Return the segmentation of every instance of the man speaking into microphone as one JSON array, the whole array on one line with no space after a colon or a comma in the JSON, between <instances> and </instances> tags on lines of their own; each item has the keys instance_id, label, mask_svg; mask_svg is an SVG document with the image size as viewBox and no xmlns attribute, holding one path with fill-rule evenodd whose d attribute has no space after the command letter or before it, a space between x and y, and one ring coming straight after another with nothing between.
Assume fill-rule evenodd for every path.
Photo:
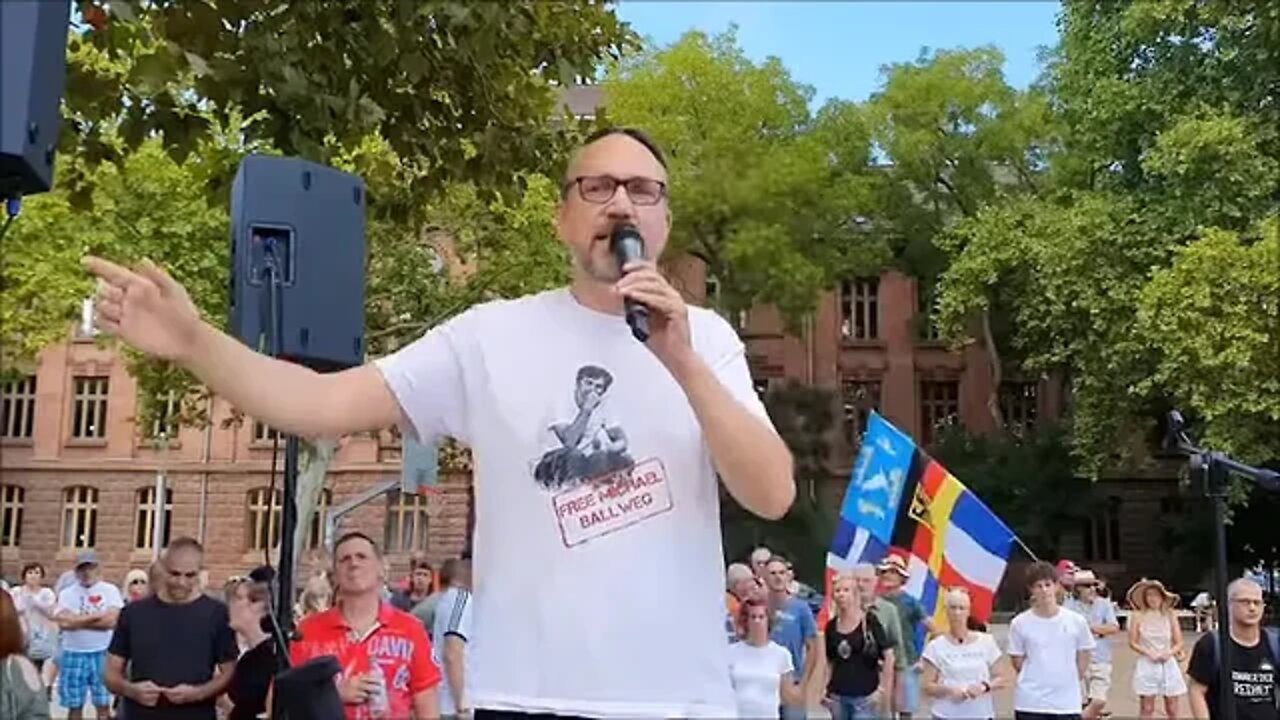
<instances>
[{"instance_id":1,"label":"man speaking into microphone","mask_svg":"<svg viewBox=\"0 0 1280 720\"><path fill-rule=\"evenodd\" d=\"M475 457L474 636L468 644L468 698L477 718L539 714L603 717L730 717L735 712L723 626L723 569L717 476L740 505L763 517L779 518L795 496L791 456L772 426L749 378L743 345L731 327L712 311L688 307L654 263L667 244L671 221L665 158L655 144L635 129L607 129L594 134L568 162L555 226L574 263L570 287L475 306L391 355L340 373L322 374L256 353L202 321L183 289L153 264L132 271L93 257L86 266L102 279L97 305L100 325L146 352L176 360L236 407L274 427L306 437L332 437L399 424L427 443L449 435L470 446ZM627 248L617 241L643 244L643 254L618 266Z\"/></svg>"}]
</instances>

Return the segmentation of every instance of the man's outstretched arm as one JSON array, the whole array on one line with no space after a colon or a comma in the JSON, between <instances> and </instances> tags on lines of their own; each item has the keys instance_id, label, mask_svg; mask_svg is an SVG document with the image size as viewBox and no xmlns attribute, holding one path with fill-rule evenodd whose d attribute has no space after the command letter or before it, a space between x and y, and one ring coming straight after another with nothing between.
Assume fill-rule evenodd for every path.
<instances>
[{"instance_id":1,"label":"man's outstretched arm","mask_svg":"<svg viewBox=\"0 0 1280 720\"><path fill-rule=\"evenodd\" d=\"M96 306L99 326L149 355L170 359L193 373L203 384L245 413L277 429L304 437L337 437L357 431L385 428L400 421L400 407L378 369L371 364L331 374L321 374L305 367L260 354L203 321L184 288L153 263L145 262L135 271L98 258L86 258L85 267L100 279Z\"/></svg>"}]
</instances>

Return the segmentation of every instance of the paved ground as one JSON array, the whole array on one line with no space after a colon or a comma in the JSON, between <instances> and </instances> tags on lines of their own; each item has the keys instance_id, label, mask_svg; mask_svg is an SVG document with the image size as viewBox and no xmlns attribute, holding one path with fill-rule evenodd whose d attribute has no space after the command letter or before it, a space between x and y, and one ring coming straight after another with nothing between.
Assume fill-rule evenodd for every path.
<instances>
[{"instance_id":1,"label":"paved ground","mask_svg":"<svg viewBox=\"0 0 1280 720\"><path fill-rule=\"evenodd\" d=\"M1134 654L1128 647L1123 635L1113 636L1112 643L1114 659L1111 698L1108 706L1113 714L1113 720L1121 720L1138 717L1138 702L1132 691L1132 671L1135 659ZM998 692L996 699L997 715L1002 718L1013 718L1011 689ZM993 626L993 633L1002 648L1007 646L1007 625ZM811 715L815 718L823 718L828 715L818 702L821 693L815 693L813 700L814 711ZM1186 633L1185 640L1188 651L1199 636L1193 633ZM59 707L54 707L53 718L66 718L66 711ZM1184 699L1179 717L1190 718L1190 712ZM84 714L86 718L95 717L91 709ZM928 717L927 710L917 717Z\"/></svg>"}]
</instances>

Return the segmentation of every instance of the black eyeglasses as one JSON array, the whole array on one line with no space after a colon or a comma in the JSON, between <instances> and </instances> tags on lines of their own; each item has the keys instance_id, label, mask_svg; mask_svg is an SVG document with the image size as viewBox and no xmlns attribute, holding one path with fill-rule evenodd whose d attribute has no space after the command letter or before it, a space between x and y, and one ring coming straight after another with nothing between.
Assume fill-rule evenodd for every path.
<instances>
[{"instance_id":1,"label":"black eyeglasses","mask_svg":"<svg viewBox=\"0 0 1280 720\"><path fill-rule=\"evenodd\" d=\"M595 204L603 204L609 202L614 196L619 185L623 186L634 205L649 206L658 204L666 195L666 184L658 180L642 177L622 179L609 176L581 176L570 181L562 188L567 192L570 185L577 185L580 197L587 202Z\"/></svg>"}]
</instances>

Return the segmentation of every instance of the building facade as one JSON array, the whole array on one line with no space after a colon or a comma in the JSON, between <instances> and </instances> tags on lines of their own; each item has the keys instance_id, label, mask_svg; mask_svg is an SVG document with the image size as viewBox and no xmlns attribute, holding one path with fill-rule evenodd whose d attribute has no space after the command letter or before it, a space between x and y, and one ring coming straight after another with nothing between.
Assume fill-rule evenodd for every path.
<instances>
[{"instance_id":1,"label":"building facade","mask_svg":"<svg viewBox=\"0 0 1280 720\"><path fill-rule=\"evenodd\" d=\"M24 563L39 562L54 576L68 568L77 552L91 548L102 558L105 577L119 583L128 568L145 567L152 560L157 524L162 546L172 536L191 535L205 544L211 584L278 557L280 529L284 442L280 441L273 492L274 430L250 418L238 417L222 399L211 400L211 422L196 428L161 422L150 428L137 428L133 418L138 405L137 388L120 354L86 336L76 336L43 352L35 372L3 386L0 413L0 574L13 581ZM444 472L434 495L403 495L396 491L363 505L345 518L340 529L357 528L384 542L395 572L405 570L410 553L421 552L436 564L461 552L467 540L471 485L468 472ZM344 439L330 468L321 507L337 506L370 486L400 477L400 440L391 431ZM303 564L323 562L323 531L317 515L308 532ZM163 510L157 514L158 476L164 477Z\"/></svg>"}]
</instances>

